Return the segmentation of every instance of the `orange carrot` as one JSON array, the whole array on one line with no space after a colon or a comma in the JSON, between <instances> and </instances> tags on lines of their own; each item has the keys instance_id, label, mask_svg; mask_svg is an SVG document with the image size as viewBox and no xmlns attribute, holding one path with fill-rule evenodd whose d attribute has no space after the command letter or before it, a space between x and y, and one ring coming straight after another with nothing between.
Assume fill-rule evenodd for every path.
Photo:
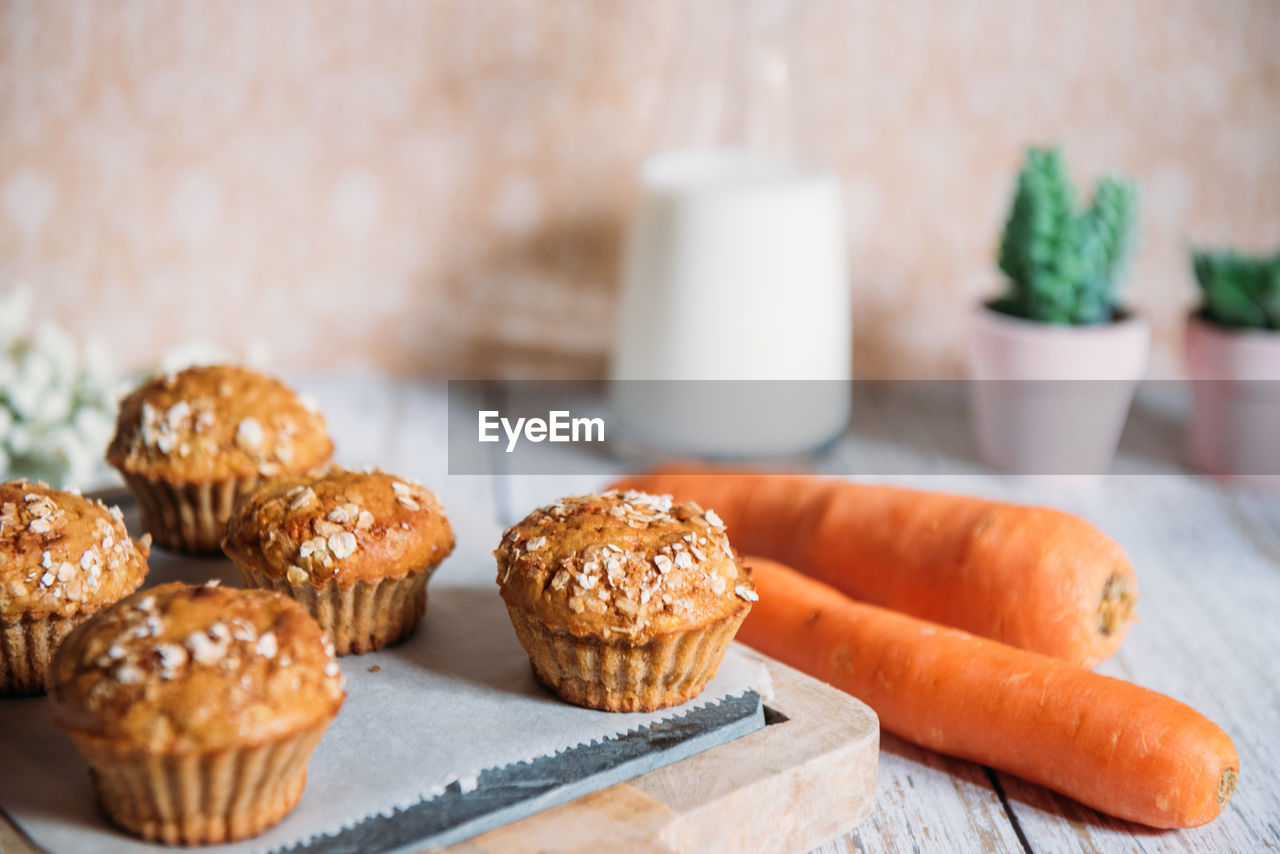
<instances>
[{"instance_id":1,"label":"orange carrot","mask_svg":"<svg viewBox=\"0 0 1280 854\"><path fill-rule=\"evenodd\" d=\"M1193 827L1214 820L1234 791L1239 766L1235 748L1226 733L1200 713L1173 698L1054 659L852 600L832 588L769 560L746 558L759 596L737 637L762 652L828 682L866 702L878 715L883 728L924 747L998 768L1043 785L1108 814L1155 827Z\"/></svg>"},{"instance_id":2,"label":"orange carrot","mask_svg":"<svg viewBox=\"0 0 1280 854\"><path fill-rule=\"evenodd\" d=\"M695 501L721 515L735 549L776 559L834 587L851 597L1089 667L1115 653L1133 620L1138 587L1132 566L1119 545L1085 520L1055 509L1002 503L973 497L861 484L799 475L710 473L689 470L660 472L623 479L619 486Z\"/></svg>"}]
</instances>

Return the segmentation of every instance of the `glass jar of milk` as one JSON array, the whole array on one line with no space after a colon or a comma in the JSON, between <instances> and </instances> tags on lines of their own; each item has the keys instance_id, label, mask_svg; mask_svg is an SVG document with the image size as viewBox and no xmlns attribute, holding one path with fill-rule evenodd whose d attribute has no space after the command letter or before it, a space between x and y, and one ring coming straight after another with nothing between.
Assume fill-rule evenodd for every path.
<instances>
[{"instance_id":1,"label":"glass jar of milk","mask_svg":"<svg viewBox=\"0 0 1280 854\"><path fill-rule=\"evenodd\" d=\"M848 421L851 366L851 309L842 194L835 174L790 157L735 149L677 150L654 156L642 166L640 195L630 222L611 374L611 398L625 445L652 454L682 454L731 459L787 456L812 450L841 432Z\"/></svg>"}]
</instances>

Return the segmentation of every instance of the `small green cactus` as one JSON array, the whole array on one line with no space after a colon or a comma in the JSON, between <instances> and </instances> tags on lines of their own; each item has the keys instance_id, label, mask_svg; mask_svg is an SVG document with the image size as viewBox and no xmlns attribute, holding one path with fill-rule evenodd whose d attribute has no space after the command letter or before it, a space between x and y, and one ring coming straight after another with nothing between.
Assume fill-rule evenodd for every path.
<instances>
[{"instance_id":1,"label":"small green cactus","mask_svg":"<svg viewBox=\"0 0 1280 854\"><path fill-rule=\"evenodd\" d=\"M999 267L1008 277L1008 291L992 303L994 310L1042 323L1080 325L1108 323L1115 317L1115 285L1133 246L1137 215L1136 189L1130 181L1115 177L1100 178L1088 207L1080 211L1061 150L1031 148L1018 178L1018 185L1000 245Z\"/></svg>"},{"instance_id":2,"label":"small green cactus","mask_svg":"<svg viewBox=\"0 0 1280 854\"><path fill-rule=\"evenodd\" d=\"M1209 320L1226 326L1272 330L1280 330L1280 252L1267 256L1251 256L1227 251L1193 251L1193 269L1204 299L1203 313Z\"/></svg>"}]
</instances>

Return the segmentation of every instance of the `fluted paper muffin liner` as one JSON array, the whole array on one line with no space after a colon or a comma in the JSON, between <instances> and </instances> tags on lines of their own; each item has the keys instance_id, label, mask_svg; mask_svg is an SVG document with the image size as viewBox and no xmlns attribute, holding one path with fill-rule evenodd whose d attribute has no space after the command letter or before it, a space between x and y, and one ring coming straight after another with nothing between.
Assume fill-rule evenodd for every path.
<instances>
[{"instance_id":1,"label":"fluted paper muffin liner","mask_svg":"<svg viewBox=\"0 0 1280 854\"><path fill-rule=\"evenodd\" d=\"M529 655L537 679L564 700L577 705L614 712L648 712L685 702L700 693L716 672L748 609L705 626L663 635L638 645L623 639L607 641L597 637L580 637L548 629L543 622L519 609L507 606L518 639Z\"/></svg>"},{"instance_id":2,"label":"fluted paper muffin liner","mask_svg":"<svg viewBox=\"0 0 1280 854\"><path fill-rule=\"evenodd\" d=\"M124 478L139 502L143 527L150 533L156 543L168 549L197 554L221 554L220 546L227 522L239 498L255 490L262 480L257 474L221 480L195 483L174 483L125 472Z\"/></svg>"},{"instance_id":3,"label":"fluted paper muffin liner","mask_svg":"<svg viewBox=\"0 0 1280 854\"><path fill-rule=\"evenodd\" d=\"M425 611L427 598L426 584L432 571L413 572L400 579L386 578L371 582L359 581L347 589L333 582L323 588L317 588L308 581L293 585L284 577L272 577L257 569L237 565L245 586L269 589L286 594L304 606L317 621L338 655L362 654L395 644L413 634Z\"/></svg>"},{"instance_id":4,"label":"fluted paper muffin liner","mask_svg":"<svg viewBox=\"0 0 1280 854\"><path fill-rule=\"evenodd\" d=\"M153 753L116 747L104 738L73 732L68 733L88 763L97 800L106 816L121 829L149 841L173 845L198 845L231 842L257 835L278 822L298 803L305 785L307 762L329 723L327 719L319 725L264 744L206 752Z\"/></svg>"},{"instance_id":5,"label":"fluted paper muffin liner","mask_svg":"<svg viewBox=\"0 0 1280 854\"><path fill-rule=\"evenodd\" d=\"M72 629L91 614L85 613L67 617L54 614L41 619L28 616L0 622L0 697L30 696L44 693L48 666L59 644Z\"/></svg>"}]
</instances>

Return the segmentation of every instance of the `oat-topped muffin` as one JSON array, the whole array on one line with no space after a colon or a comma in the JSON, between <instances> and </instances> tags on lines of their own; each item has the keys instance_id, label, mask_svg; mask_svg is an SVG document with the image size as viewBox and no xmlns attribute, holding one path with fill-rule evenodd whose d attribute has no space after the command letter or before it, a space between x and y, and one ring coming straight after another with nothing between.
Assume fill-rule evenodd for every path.
<instances>
[{"instance_id":1,"label":"oat-topped muffin","mask_svg":"<svg viewBox=\"0 0 1280 854\"><path fill-rule=\"evenodd\" d=\"M258 491L239 507L227 526L224 550L237 566L246 586L272 589L289 594L302 603L318 621L340 654L363 653L398 642L413 632L426 609L426 583L437 566L452 552L455 539L442 507L428 490L410 481L382 472L356 472L334 468L323 475L275 479Z\"/></svg>"},{"instance_id":2,"label":"oat-topped muffin","mask_svg":"<svg viewBox=\"0 0 1280 854\"><path fill-rule=\"evenodd\" d=\"M324 419L309 402L275 379L239 366L200 366L153 378L122 401L116 434L107 452L107 460L120 471L140 501L144 525L161 545L190 552L217 552L227 518L239 497L251 492L263 478L312 471L326 464L334 447L326 432Z\"/></svg>"},{"instance_id":3,"label":"oat-topped muffin","mask_svg":"<svg viewBox=\"0 0 1280 854\"><path fill-rule=\"evenodd\" d=\"M714 673L756 595L746 570L735 557L718 516L692 503L673 504L671 497L617 491L568 498L538 510L507 530L496 552L498 583L519 640L529 654L537 678L570 703L614 711L647 711L684 702L699 693Z\"/></svg>"},{"instance_id":4,"label":"oat-topped muffin","mask_svg":"<svg viewBox=\"0 0 1280 854\"><path fill-rule=\"evenodd\" d=\"M87 617L138 588L146 576L149 538L134 543L127 533L120 510L70 492L52 489L42 483L17 480L0 484L0 696L16 696L40 693L44 688L46 670L55 649L68 632Z\"/></svg>"},{"instance_id":5,"label":"oat-topped muffin","mask_svg":"<svg viewBox=\"0 0 1280 854\"><path fill-rule=\"evenodd\" d=\"M55 722L69 734L89 764L97 798L110 819L131 834L169 844L203 844L236 840L254 835L280 820L301 798L309 756L344 701L342 675L316 623L293 600L269 591L168 584L131 595L73 630L56 653L48 675Z\"/></svg>"}]
</instances>

